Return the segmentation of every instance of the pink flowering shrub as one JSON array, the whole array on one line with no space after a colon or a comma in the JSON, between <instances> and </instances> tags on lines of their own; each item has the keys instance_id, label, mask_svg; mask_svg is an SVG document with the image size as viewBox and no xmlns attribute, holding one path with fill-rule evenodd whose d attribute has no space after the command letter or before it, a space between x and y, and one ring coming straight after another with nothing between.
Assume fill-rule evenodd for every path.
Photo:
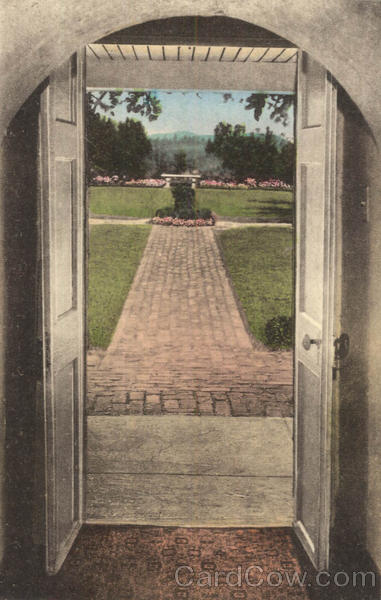
<instances>
[{"instance_id":1,"label":"pink flowering shrub","mask_svg":"<svg viewBox=\"0 0 381 600\"><path fill-rule=\"evenodd\" d=\"M272 189L276 189L291 190L292 186L278 179L272 179L271 177L271 179L264 181L259 182L258 187L263 188Z\"/></svg>"},{"instance_id":2,"label":"pink flowering shrub","mask_svg":"<svg viewBox=\"0 0 381 600\"><path fill-rule=\"evenodd\" d=\"M141 179L133 180L135 179L123 181L125 186L136 187L162 187L166 184L165 180L161 179L156 179L150 178L152 179Z\"/></svg>"},{"instance_id":3,"label":"pink flowering shrub","mask_svg":"<svg viewBox=\"0 0 381 600\"><path fill-rule=\"evenodd\" d=\"M155 187L159 188L164 186L166 182L162 179L136 179L127 180L125 177L121 178L117 175L109 176L96 175L98 176L93 177L91 181L92 185L122 185L132 187Z\"/></svg>"},{"instance_id":4,"label":"pink flowering shrub","mask_svg":"<svg viewBox=\"0 0 381 600\"><path fill-rule=\"evenodd\" d=\"M292 190L292 186L278 179L273 178L263 181L257 181L254 177L250 177L241 182L220 180L216 179L205 179L200 181L200 187L206 189L220 189L229 190L252 189L269 189ZM117 175L107 176L97 175L92 178L91 183L94 185L122 185L128 187L149 187L160 188L165 186L165 179L148 178L144 179L130 179L122 178Z\"/></svg>"},{"instance_id":5,"label":"pink flowering shrub","mask_svg":"<svg viewBox=\"0 0 381 600\"><path fill-rule=\"evenodd\" d=\"M151 219L151 223L153 224L178 227L181 226L190 227L209 226L213 226L215 223L215 218L205 219L197 218L199 219L181 219L181 218L166 216L168 217L160 217L156 216Z\"/></svg>"},{"instance_id":6,"label":"pink flowering shrub","mask_svg":"<svg viewBox=\"0 0 381 600\"><path fill-rule=\"evenodd\" d=\"M229 190L242 189L259 189L257 188L291 190L292 186L278 179L272 178L268 180L259 182L254 178L250 177L240 183L233 181L225 181L209 179L202 180L200 183L200 188L221 189Z\"/></svg>"}]
</instances>

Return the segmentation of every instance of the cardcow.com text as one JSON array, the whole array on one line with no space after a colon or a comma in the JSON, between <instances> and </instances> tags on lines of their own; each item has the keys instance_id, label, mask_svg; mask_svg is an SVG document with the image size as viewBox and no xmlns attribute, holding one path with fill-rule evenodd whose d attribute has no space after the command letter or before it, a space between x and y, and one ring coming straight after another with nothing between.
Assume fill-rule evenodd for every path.
<instances>
[{"instance_id":1,"label":"cardcow.com text","mask_svg":"<svg viewBox=\"0 0 381 600\"><path fill-rule=\"evenodd\" d=\"M175 582L180 588L201 587L217 588L221 585L233 588L269 586L274 588L286 585L290 587L299 586L309 586L314 585L322 588L331 586L367 588L376 586L376 574L371 571L355 571L351 573L340 571L333 573L326 571L318 571L312 580L307 572L289 571L274 571L268 572L258 565L252 565L245 567L239 566L229 571L209 570L202 570L197 572L194 568L188 565L179 565L175 572Z\"/></svg>"}]
</instances>

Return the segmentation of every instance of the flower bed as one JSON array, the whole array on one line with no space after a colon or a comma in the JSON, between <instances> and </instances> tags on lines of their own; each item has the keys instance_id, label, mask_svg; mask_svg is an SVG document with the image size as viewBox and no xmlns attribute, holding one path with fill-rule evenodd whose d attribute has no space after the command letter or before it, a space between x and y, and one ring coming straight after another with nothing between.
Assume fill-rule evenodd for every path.
<instances>
[{"instance_id":1,"label":"flower bed","mask_svg":"<svg viewBox=\"0 0 381 600\"><path fill-rule=\"evenodd\" d=\"M271 190L275 189L282 190L292 190L293 186L278 179L271 178L264 181L258 181L254 178L248 178L243 182L209 179L200 180L200 188L207 189L239 190L258 189L264 189ZM108 176L97 175L91 179L91 185L101 185L110 186L114 185L130 187L147 187L160 188L165 186L166 182L164 179L147 178L145 179L131 179L129 180L124 177L120 178L118 175Z\"/></svg>"},{"instance_id":2,"label":"flower bed","mask_svg":"<svg viewBox=\"0 0 381 600\"><path fill-rule=\"evenodd\" d=\"M122 183L122 185L132 187L162 187L166 184L165 180L161 179L138 179L136 180L127 180Z\"/></svg>"},{"instance_id":3,"label":"flower bed","mask_svg":"<svg viewBox=\"0 0 381 600\"><path fill-rule=\"evenodd\" d=\"M200 219L202 218L194 219L183 219L169 216L163 217L156 216L151 219L150 223L158 225L171 226L199 227L202 226L212 226L215 224L215 220L213 217L209 219Z\"/></svg>"},{"instance_id":4,"label":"flower bed","mask_svg":"<svg viewBox=\"0 0 381 600\"><path fill-rule=\"evenodd\" d=\"M119 176L115 175L111 177L98 175L91 179L91 185L115 185L131 187L152 187L157 188L164 187L166 182L162 179L134 179L128 180L125 178L119 178Z\"/></svg>"},{"instance_id":5,"label":"flower bed","mask_svg":"<svg viewBox=\"0 0 381 600\"><path fill-rule=\"evenodd\" d=\"M258 185L259 188L270 189L274 189L291 190L292 186L278 179L270 179L268 180L259 182Z\"/></svg>"},{"instance_id":6,"label":"flower bed","mask_svg":"<svg viewBox=\"0 0 381 600\"><path fill-rule=\"evenodd\" d=\"M174 202L173 206L167 206L157 209L155 216L151 221L152 224L171 226L197 227L202 226L214 226L216 219L216 215L208 208L196 209L196 193L194 189L185 183L180 183L170 189Z\"/></svg>"},{"instance_id":7,"label":"flower bed","mask_svg":"<svg viewBox=\"0 0 381 600\"><path fill-rule=\"evenodd\" d=\"M238 183L233 181L211 180L202 180L200 183L200 187L206 189L221 189L230 190L253 189L270 189L291 190L292 186L278 179L273 179L273 178L263 181L258 182L255 178L247 178L244 182Z\"/></svg>"}]
</instances>

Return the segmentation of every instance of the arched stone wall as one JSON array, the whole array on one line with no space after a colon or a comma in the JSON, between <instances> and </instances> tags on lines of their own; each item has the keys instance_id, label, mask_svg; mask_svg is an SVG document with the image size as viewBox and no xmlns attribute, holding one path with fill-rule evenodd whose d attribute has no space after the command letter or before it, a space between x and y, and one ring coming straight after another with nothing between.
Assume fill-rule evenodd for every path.
<instances>
[{"instance_id":1,"label":"arched stone wall","mask_svg":"<svg viewBox=\"0 0 381 600\"><path fill-rule=\"evenodd\" d=\"M176 16L230 16L261 26L287 39L308 52L330 70L363 114L377 141L381 144L381 79L378 74L381 61L381 3L377 0L251 0L170 0L111 0L106 3L102 0L4 0L0 16L0 67L2 75L0 125L2 131L37 86L76 49L122 28L151 20ZM13 430L4 422L4 403L12 409L18 432L21 427L18 410L32 404L32 391L27 396L24 370L17 371L11 367L27 361L22 353L29 326L29 340L33 339L33 312L38 299L30 286L36 273L31 251L35 251L36 244L32 237L30 214L24 209L35 210L38 193L30 185L30 179L35 179L36 164L28 161L31 143L26 131L31 128L31 115L24 109L17 121L17 131L13 130L4 145L0 178L0 389L0 525L0 558L9 541L3 531L4 524L8 525L4 495L13 480L2 475L4 439L12 439ZM365 333L356 359L366 384L362 395L352 389L344 399L345 412L352 403L354 419L360 407L364 414L364 436L367 440L366 455L360 458L367 464L364 486L361 490L367 515L360 539L381 569L381 449L379 432L381 427L381 380L379 364L381 353L381 242L381 180L379 157L354 106L353 117L346 115L349 134L343 136L343 148L351 156L344 161L342 177L346 188L338 196L347 200L348 216L355 232L360 199L358 185L359 157L363 163L364 181L369 187L369 218L363 243L350 250L357 253L357 268L350 262L351 283L358 288L358 314L362 315ZM348 504L347 529L353 529L352 510L359 512L355 495L353 502ZM346 436L351 453L355 450L354 431L348 426ZM20 452L11 456L10 472L20 470L17 460ZM16 512L22 524L22 513L28 514L21 503ZM356 122L363 138L362 143L353 133ZM32 343L24 349L24 354L33 355ZM20 314L26 324L19 327ZM343 478L342 471L338 470L338 479ZM33 140L37 146L37 133ZM26 179L20 182L20 174Z\"/></svg>"},{"instance_id":2,"label":"arched stone wall","mask_svg":"<svg viewBox=\"0 0 381 600\"><path fill-rule=\"evenodd\" d=\"M248 2L225 0L162 0L151 1L143 0L114 0L106 3L102 0L67 0L61 3L54 0L43 0L28 1L12 0L2 6L1 38L2 42L0 57L2 78L1 107L1 128L5 127L26 99L43 79L76 49L107 34L128 26L160 18L191 15L210 16L224 15L248 21L281 35L307 51L329 69L360 109L371 127L375 136L381 138L381 111L377 110L376 103L381 91L381 80L379 76L379 67L381 60L381 4L372 0L312 0L307 3L303 0L252 0Z\"/></svg>"}]
</instances>

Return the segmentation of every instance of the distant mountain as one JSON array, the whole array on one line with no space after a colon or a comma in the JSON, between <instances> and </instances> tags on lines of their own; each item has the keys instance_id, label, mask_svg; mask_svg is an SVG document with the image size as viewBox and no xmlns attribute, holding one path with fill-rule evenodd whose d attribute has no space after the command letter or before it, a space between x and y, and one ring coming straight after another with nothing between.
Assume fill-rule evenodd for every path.
<instances>
[{"instance_id":1,"label":"distant mountain","mask_svg":"<svg viewBox=\"0 0 381 600\"><path fill-rule=\"evenodd\" d=\"M162 133L158 133L152 134L148 136L151 140L160 140L173 141L178 142L184 138L194 138L194 142L206 142L210 139L213 139L214 134L198 134L193 132L187 131L175 131L177 132ZM289 140L281 136L274 134L274 138L277 148L281 149ZM255 136L264 139L266 133L254 133Z\"/></svg>"},{"instance_id":2,"label":"distant mountain","mask_svg":"<svg viewBox=\"0 0 381 600\"><path fill-rule=\"evenodd\" d=\"M175 131L177 132L160 133L156 133L149 135L149 139L162 139L173 140L176 136L176 139L187 138L195 138L208 140L213 138L213 134L207 135L209 134L198 134L193 132L187 131Z\"/></svg>"}]
</instances>

